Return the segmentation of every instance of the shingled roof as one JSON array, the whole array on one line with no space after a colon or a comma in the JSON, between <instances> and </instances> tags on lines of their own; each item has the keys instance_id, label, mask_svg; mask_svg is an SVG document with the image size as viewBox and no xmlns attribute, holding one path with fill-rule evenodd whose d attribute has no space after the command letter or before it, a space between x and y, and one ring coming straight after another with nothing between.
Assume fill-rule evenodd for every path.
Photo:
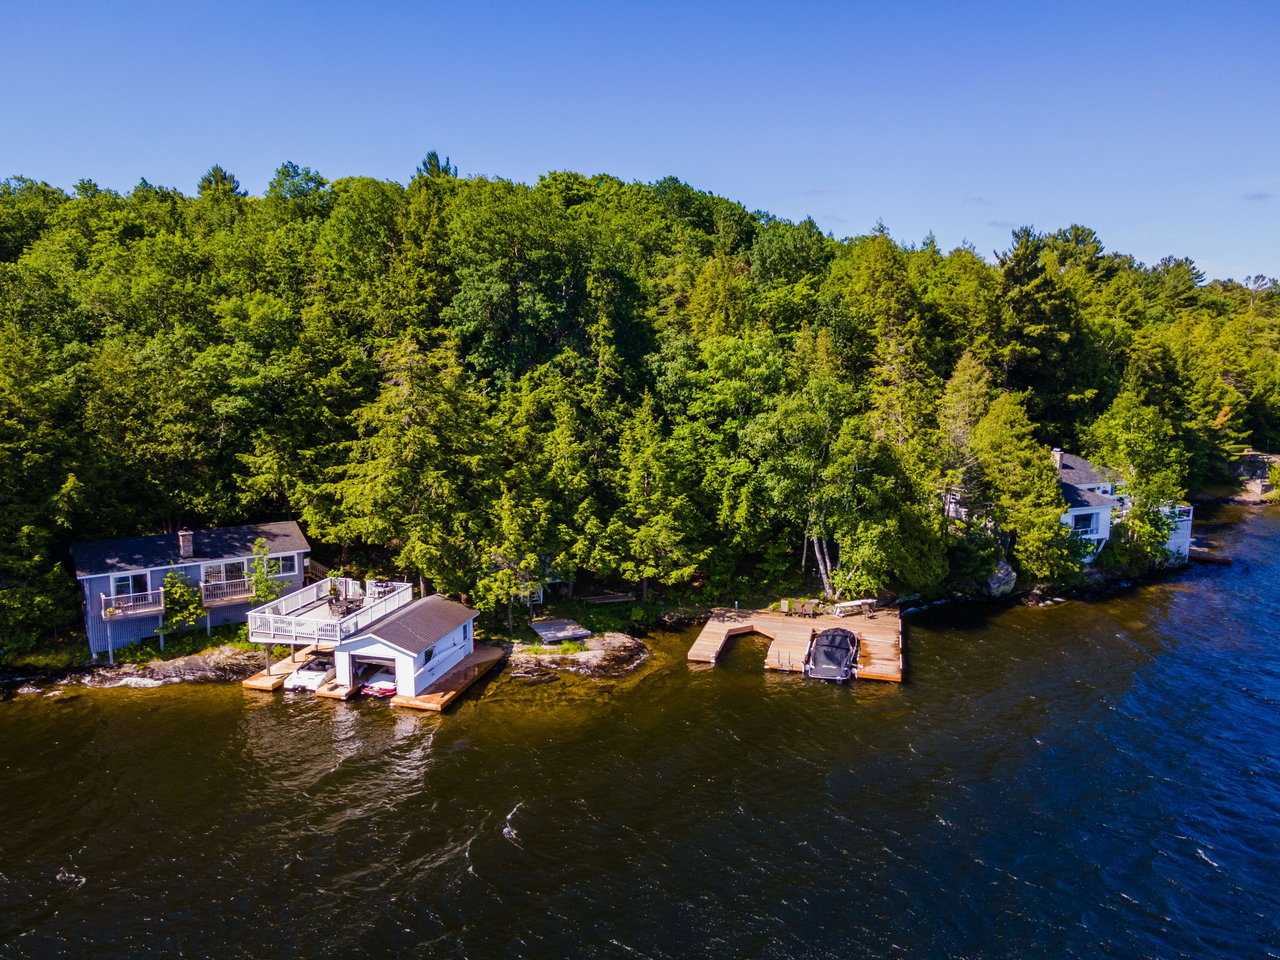
<instances>
[{"instance_id":1,"label":"shingled roof","mask_svg":"<svg viewBox=\"0 0 1280 960\"><path fill-rule=\"evenodd\" d=\"M1061 493L1069 508L1113 506L1118 506L1121 502L1114 498L1073 484L1059 481Z\"/></svg>"},{"instance_id":2,"label":"shingled roof","mask_svg":"<svg viewBox=\"0 0 1280 960\"><path fill-rule=\"evenodd\" d=\"M177 533L78 543L71 547L77 578L247 557L252 556L254 542L260 538L266 540L269 553L287 553L308 552L310 548L297 523L292 521L207 529L193 531L193 557L181 558Z\"/></svg>"},{"instance_id":3,"label":"shingled roof","mask_svg":"<svg viewBox=\"0 0 1280 960\"><path fill-rule=\"evenodd\" d=\"M1057 468L1061 493L1069 508L1118 506L1120 501L1108 495L1087 489L1087 486L1113 484L1116 478L1106 468L1098 467L1083 457L1055 450L1055 457L1061 457Z\"/></svg>"},{"instance_id":4,"label":"shingled roof","mask_svg":"<svg viewBox=\"0 0 1280 960\"><path fill-rule=\"evenodd\" d=\"M413 654L422 653L459 627L478 616L478 612L438 594L414 601L379 621L345 643L371 636Z\"/></svg>"},{"instance_id":5,"label":"shingled roof","mask_svg":"<svg viewBox=\"0 0 1280 960\"><path fill-rule=\"evenodd\" d=\"M1117 481L1109 470L1095 465L1085 458L1065 452L1061 452L1061 463L1058 470L1060 480L1065 483L1079 485L1111 484Z\"/></svg>"}]
</instances>

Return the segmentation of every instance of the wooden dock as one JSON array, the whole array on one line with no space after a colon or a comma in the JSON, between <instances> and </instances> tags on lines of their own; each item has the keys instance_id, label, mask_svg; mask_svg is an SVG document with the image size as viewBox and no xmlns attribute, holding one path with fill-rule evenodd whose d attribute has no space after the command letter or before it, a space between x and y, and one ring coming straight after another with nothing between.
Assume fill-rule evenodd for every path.
<instances>
[{"instance_id":1,"label":"wooden dock","mask_svg":"<svg viewBox=\"0 0 1280 960\"><path fill-rule=\"evenodd\" d=\"M546 617L540 617L533 619L530 625L542 642L556 644L569 640L584 639L593 636L592 631L569 619Z\"/></svg>"},{"instance_id":2,"label":"wooden dock","mask_svg":"<svg viewBox=\"0 0 1280 960\"><path fill-rule=\"evenodd\" d=\"M489 671L506 654L501 648L478 643L474 650L455 667L430 684L422 694L412 697L397 695L391 698L391 705L441 712L452 702Z\"/></svg>"},{"instance_id":3,"label":"wooden dock","mask_svg":"<svg viewBox=\"0 0 1280 960\"><path fill-rule=\"evenodd\" d=\"M324 682L317 687L315 692L318 697L345 701L354 697L365 683L382 668L376 664L365 664L356 670L351 686L342 685L335 679Z\"/></svg>"},{"instance_id":4,"label":"wooden dock","mask_svg":"<svg viewBox=\"0 0 1280 960\"><path fill-rule=\"evenodd\" d=\"M280 689L289 675L299 668L309 655L319 649L317 645L311 645L293 653L288 657L271 664L269 668L259 672L242 681L242 687L270 692Z\"/></svg>"},{"instance_id":5,"label":"wooden dock","mask_svg":"<svg viewBox=\"0 0 1280 960\"><path fill-rule=\"evenodd\" d=\"M801 673L812 636L817 632L834 627L850 630L860 638L860 648L855 674L857 678L902 682L904 674L903 629L899 611L892 609L878 611L872 616L821 616L813 617L791 616L774 611L716 608L688 653L688 660L714 664L730 637L756 632L772 640L765 661L765 669Z\"/></svg>"}]
</instances>

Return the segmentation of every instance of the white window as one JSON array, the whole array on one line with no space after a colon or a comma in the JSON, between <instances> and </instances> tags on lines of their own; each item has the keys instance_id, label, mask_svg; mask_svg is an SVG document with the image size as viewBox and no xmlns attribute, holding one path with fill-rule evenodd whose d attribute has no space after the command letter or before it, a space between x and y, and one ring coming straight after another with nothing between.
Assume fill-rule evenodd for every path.
<instances>
[{"instance_id":1,"label":"white window","mask_svg":"<svg viewBox=\"0 0 1280 960\"><path fill-rule=\"evenodd\" d=\"M149 592L148 577L144 574L114 576L112 584L112 596L124 596Z\"/></svg>"},{"instance_id":2,"label":"white window","mask_svg":"<svg viewBox=\"0 0 1280 960\"><path fill-rule=\"evenodd\" d=\"M1095 534L1097 530L1095 514L1075 515L1073 522L1073 529L1075 533L1083 535L1090 535Z\"/></svg>"},{"instance_id":3,"label":"white window","mask_svg":"<svg viewBox=\"0 0 1280 960\"><path fill-rule=\"evenodd\" d=\"M279 566L279 574L284 575L286 574L291 575L296 573L296 555L285 555L275 559Z\"/></svg>"},{"instance_id":4,"label":"white window","mask_svg":"<svg viewBox=\"0 0 1280 960\"><path fill-rule=\"evenodd\" d=\"M242 560L235 560L203 565L203 579L207 582L215 583L246 579L246 563Z\"/></svg>"}]
</instances>

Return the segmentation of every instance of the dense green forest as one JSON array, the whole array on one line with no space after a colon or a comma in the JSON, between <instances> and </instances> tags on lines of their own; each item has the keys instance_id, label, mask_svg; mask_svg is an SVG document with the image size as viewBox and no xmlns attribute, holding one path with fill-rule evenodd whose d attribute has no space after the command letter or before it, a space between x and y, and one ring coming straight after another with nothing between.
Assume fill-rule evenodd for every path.
<instances>
[{"instance_id":1,"label":"dense green forest","mask_svg":"<svg viewBox=\"0 0 1280 960\"><path fill-rule=\"evenodd\" d=\"M1106 250L1090 228L1018 229L1000 254L896 242L884 228L837 241L808 221L789 223L669 178L650 185L554 172L534 184L462 177L432 153L406 185L358 177L328 182L315 170L284 163L262 197L251 197L219 166L202 177L195 196L142 182L125 196L82 180L72 194L20 176L0 183L0 630L12 647L75 624L80 614L65 550L71 541L298 517L311 537L492 609L554 571L711 600L812 579L834 596L889 589L930 594L973 587L1006 557L1027 581L1069 581L1081 560L1066 530L1048 446L1090 454L1123 473L1136 507L1099 562L1133 565L1156 559L1161 504L1222 475L1244 446L1280 447L1280 286L1263 277L1207 282L1189 259L1166 258L1152 267ZM967 506L964 523L946 516L946 501Z\"/></svg>"}]
</instances>

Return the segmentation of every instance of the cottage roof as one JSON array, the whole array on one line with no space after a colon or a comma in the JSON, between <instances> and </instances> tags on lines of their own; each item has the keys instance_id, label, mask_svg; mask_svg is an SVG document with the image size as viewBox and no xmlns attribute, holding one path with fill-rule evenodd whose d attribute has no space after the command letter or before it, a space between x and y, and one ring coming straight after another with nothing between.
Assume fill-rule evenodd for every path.
<instances>
[{"instance_id":1,"label":"cottage roof","mask_svg":"<svg viewBox=\"0 0 1280 960\"><path fill-rule=\"evenodd\" d=\"M1084 485L1109 484L1115 482L1115 478L1107 468L1099 467L1082 457L1064 452L1061 452L1061 462L1058 468L1059 478L1065 484Z\"/></svg>"},{"instance_id":2,"label":"cottage roof","mask_svg":"<svg viewBox=\"0 0 1280 960\"><path fill-rule=\"evenodd\" d=\"M437 594L414 601L374 624L348 642L371 636L413 654L422 653L459 627L478 616L477 611Z\"/></svg>"},{"instance_id":3,"label":"cottage roof","mask_svg":"<svg viewBox=\"0 0 1280 960\"><path fill-rule=\"evenodd\" d=\"M1120 501L1115 498L1066 482L1060 482L1059 486L1063 497L1069 509L1085 507L1112 507L1120 505Z\"/></svg>"},{"instance_id":4,"label":"cottage roof","mask_svg":"<svg viewBox=\"0 0 1280 960\"><path fill-rule=\"evenodd\" d=\"M293 553L310 551L310 547L295 521L280 522L207 529L193 531L193 557L181 558L177 533L78 543L71 546L77 577L84 577L246 557L252 556L254 542L260 538L266 540L268 553Z\"/></svg>"}]
</instances>

